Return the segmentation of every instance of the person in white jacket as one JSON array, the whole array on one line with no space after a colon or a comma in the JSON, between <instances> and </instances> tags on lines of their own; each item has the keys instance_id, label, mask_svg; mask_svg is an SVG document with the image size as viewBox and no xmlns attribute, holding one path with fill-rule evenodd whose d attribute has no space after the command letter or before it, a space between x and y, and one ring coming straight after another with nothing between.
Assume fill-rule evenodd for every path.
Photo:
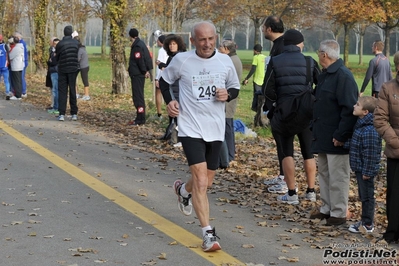
<instances>
[{"instance_id":1,"label":"person in white jacket","mask_svg":"<svg viewBox=\"0 0 399 266\"><path fill-rule=\"evenodd\" d=\"M22 43L20 43L20 39L16 36L12 36L13 40L12 41L15 45L10 47L12 47L9 53L9 57L11 68L10 76L11 78L11 83L13 87L14 92L14 96L10 97L10 100L19 100L21 99L22 89L22 72L24 68L24 48Z\"/></svg>"}]
</instances>

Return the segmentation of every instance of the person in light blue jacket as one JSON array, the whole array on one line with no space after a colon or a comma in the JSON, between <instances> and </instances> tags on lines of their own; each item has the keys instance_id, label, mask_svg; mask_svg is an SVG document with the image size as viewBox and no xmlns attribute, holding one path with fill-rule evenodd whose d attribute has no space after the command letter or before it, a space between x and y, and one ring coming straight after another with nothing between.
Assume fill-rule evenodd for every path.
<instances>
[{"instance_id":1,"label":"person in light blue jacket","mask_svg":"<svg viewBox=\"0 0 399 266\"><path fill-rule=\"evenodd\" d=\"M8 53L6 45L4 42L3 37L4 36L0 35L0 80L2 76L3 77L5 88L6 99L9 100L10 97L12 96L10 90L9 74L8 63Z\"/></svg>"}]
</instances>

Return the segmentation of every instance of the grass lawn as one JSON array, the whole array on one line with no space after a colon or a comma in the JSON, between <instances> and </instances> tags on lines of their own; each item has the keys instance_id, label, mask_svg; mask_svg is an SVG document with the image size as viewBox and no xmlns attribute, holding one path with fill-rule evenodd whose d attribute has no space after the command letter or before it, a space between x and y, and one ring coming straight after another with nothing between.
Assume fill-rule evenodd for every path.
<instances>
[{"instance_id":1,"label":"grass lawn","mask_svg":"<svg viewBox=\"0 0 399 266\"><path fill-rule=\"evenodd\" d=\"M89 54L90 70L89 74L90 88L90 92L91 96L109 94L111 98L111 63L110 59L101 59L100 52L101 52L100 47L86 47ZM249 127L253 128L253 122L254 112L250 110L252 99L252 81L251 79L247 86L242 86L239 97L239 102L236 114L236 119L240 119ZM369 60L373 58L373 55L365 55L363 58L363 65L358 65L358 55L349 55L350 64L350 68L355 77L357 83L360 89L368 64ZM153 86L150 80L146 80L145 94L147 107L147 114L151 116L156 114L155 103L153 99ZM253 52L248 50L239 50L237 53L243 63L244 68L243 77L245 77L249 71L252 62ZM255 131L262 136L270 136L270 131L266 128L256 128ZM119 105L119 108L125 108L134 112L130 97L126 97L131 101L123 105ZM78 82L81 94L83 86L79 76ZM371 86L370 82L365 94L369 95L371 90ZM305 53L311 56L317 60L317 55L314 53ZM129 48L127 48L126 55L129 56ZM268 54L268 50L262 53Z\"/></svg>"}]
</instances>

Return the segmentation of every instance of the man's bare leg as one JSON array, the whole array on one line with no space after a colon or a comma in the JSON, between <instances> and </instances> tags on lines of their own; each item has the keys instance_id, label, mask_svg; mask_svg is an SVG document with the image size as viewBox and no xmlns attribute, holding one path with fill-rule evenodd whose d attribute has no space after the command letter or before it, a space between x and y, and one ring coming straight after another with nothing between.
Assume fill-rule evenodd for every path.
<instances>
[{"instance_id":1,"label":"man's bare leg","mask_svg":"<svg viewBox=\"0 0 399 266\"><path fill-rule=\"evenodd\" d=\"M200 222L202 228L204 241L201 248L205 251L215 251L221 249L220 245L217 240L217 237L214 230L210 225L209 220L209 203L207 195L207 189L212 185L215 174L214 170L207 170L207 164L204 162L199 164L191 165L190 168L192 175L189 181L185 184L185 188L187 192L191 193L192 197L192 203L197 216Z\"/></svg>"}]
</instances>

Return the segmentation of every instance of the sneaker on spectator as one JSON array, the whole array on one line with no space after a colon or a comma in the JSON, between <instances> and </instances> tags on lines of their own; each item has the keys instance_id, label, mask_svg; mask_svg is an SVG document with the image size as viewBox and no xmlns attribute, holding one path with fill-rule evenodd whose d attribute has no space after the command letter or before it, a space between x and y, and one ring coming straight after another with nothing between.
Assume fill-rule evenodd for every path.
<instances>
[{"instance_id":1,"label":"sneaker on spectator","mask_svg":"<svg viewBox=\"0 0 399 266\"><path fill-rule=\"evenodd\" d=\"M6 98L4 99L9 100L10 100L10 98L14 95L10 92L8 93L6 93Z\"/></svg>"},{"instance_id":2,"label":"sneaker on spectator","mask_svg":"<svg viewBox=\"0 0 399 266\"><path fill-rule=\"evenodd\" d=\"M91 99L90 96L87 95L86 97L86 95L82 97L82 100L87 101L89 101Z\"/></svg>"},{"instance_id":3,"label":"sneaker on spectator","mask_svg":"<svg viewBox=\"0 0 399 266\"><path fill-rule=\"evenodd\" d=\"M64 115L59 115L58 120L59 121L64 121L65 119Z\"/></svg>"},{"instance_id":4,"label":"sneaker on spectator","mask_svg":"<svg viewBox=\"0 0 399 266\"><path fill-rule=\"evenodd\" d=\"M8 99L13 100L21 100L21 98L18 98L14 96L12 96Z\"/></svg>"},{"instance_id":5,"label":"sneaker on spectator","mask_svg":"<svg viewBox=\"0 0 399 266\"><path fill-rule=\"evenodd\" d=\"M23 94L22 93L21 98L27 98L27 93Z\"/></svg>"},{"instance_id":6,"label":"sneaker on spectator","mask_svg":"<svg viewBox=\"0 0 399 266\"><path fill-rule=\"evenodd\" d=\"M285 183L284 179L284 175L278 175L277 177L270 179L268 179L264 180L264 184L267 185L274 185L282 183Z\"/></svg>"},{"instance_id":7,"label":"sneaker on spectator","mask_svg":"<svg viewBox=\"0 0 399 266\"><path fill-rule=\"evenodd\" d=\"M288 192L288 188L286 183L284 182L282 183L281 183L268 187L268 191L272 193L279 193L283 194Z\"/></svg>"},{"instance_id":8,"label":"sneaker on spectator","mask_svg":"<svg viewBox=\"0 0 399 266\"><path fill-rule=\"evenodd\" d=\"M283 202L291 205L295 205L299 204L298 195L296 194L292 195L294 196L289 196L287 192L285 195L277 196L277 200L281 202Z\"/></svg>"},{"instance_id":9,"label":"sneaker on spectator","mask_svg":"<svg viewBox=\"0 0 399 266\"><path fill-rule=\"evenodd\" d=\"M78 118L76 114L74 115L72 115L71 120L73 121L77 121Z\"/></svg>"},{"instance_id":10,"label":"sneaker on spectator","mask_svg":"<svg viewBox=\"0 0 399 266\"><path fill-rule=\"evenodd\" d=\"M191 194L190 193L188 197L184 197L180 195L180 191L181 187L184 183L180 180L176 180L174 183L173 187L175 192L178 197L178 207L181 212L185 215L187 216L191 214L192 212Z\"/></svg>"},{"instance_id":11,"label":"sneaker on spectator","mask_svg":"<svg viewBox=\"0 0 399 266\"><path fill-rule=\"evenodd\" d=\"M306 199L310 201L315 202L316 200L316 193L314 192L307 192L306 195Z\"/></svg>"},{"instance_id":12,"label":"sneaker on spectator","mask_svg":"<svg viewBox=\"0 0 399 266\"><path fill-rule=\"evenodd\" d=\"M356 223L349 226L348 230L353 233L359 233L364 231L366 233L372 233L374 230L374 226L373 224L368 226L362 223L362 221L360 221Z\"/></svg>"},{"instance_id":13,"label":"sneaker on spectator","mask_svg":"<svg viewBox=\"0 0 399 266\"><path fill-rule=\"evenodd\" d=\"M58 116L59 112L59 111L55 109L49 109L47 112L50 114L57 114Z\"/></svg>"},{"instance_id":14,"label":"sneaker on spectator","mask_svg":"<svg viewBox=\"0 0 399 266\"><path fill-rule=\"evenodd\" d=\"M202 248L204 252L209 252L219 250L222 248L217 240L218 239L219 239L215 232L215 228L214 228L211 230L206 231L206 233L203 238Z\"/></svg>"}]
</instances>

